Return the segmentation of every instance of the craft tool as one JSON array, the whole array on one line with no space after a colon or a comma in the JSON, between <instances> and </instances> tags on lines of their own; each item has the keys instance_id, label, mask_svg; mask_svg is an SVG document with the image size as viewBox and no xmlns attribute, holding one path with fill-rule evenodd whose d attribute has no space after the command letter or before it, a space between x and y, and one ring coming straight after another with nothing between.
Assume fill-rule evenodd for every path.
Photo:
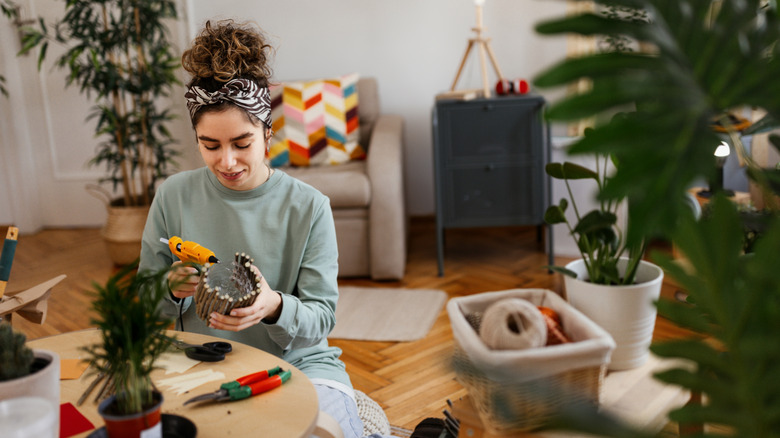
<instances>
[{"instance_id":1,"label":"craft tool","mask_svg":"<svg viewBox=\"0 0 780 438\"><path fill-rule=\"evenodd\" d=\"M203 394L187 400L184 405L195 402L206 401L234 401L243 399L266 392L280 386L284 383L288 381L291 376L291 370L284 370L277 366L271 369L251 374L229 382L223 383L218 390L211 393Z\"/></svg>"},{"instance_id":2,"label":"craft tool","mask_svg":"<svg viewBox=\"0 0 780 438\"><path fill-rule=\"evenodd\" d=\"M179 258L183 262L191 262L203 265L209 263L213 264L220 263L214 252L206 248L195 242L189 241L183 241L179 236L172 236L170 239L160 238L160 241L168 245L171 252Z\"/></svg>"},{"instance_id":3,"label":"craft tool","mask_svg":"<svg viewBox=\"0 0 780 438\"><path fill-rule=\"evenodd\" d=\"M207 362L214 362L224 360L226 354L232 352L232 346L230 343L221 341L209 342L202 344L189 344L179 341L172 341L173 345L180 349L184 350L186 356L192 359Z\"/></svg>"},{"instance_id":4,"label":"craft tool","mask_svg":"<svg viewBox=\"0 0 780 438\"><path fill-rule=\"evenodd\" d=\"M9 227L7 233L2 249L2 253L0 253L0 298L4 297L3 296L8 282L17 244L18 232L18 227Z\"/></svg>"}]
</instances>

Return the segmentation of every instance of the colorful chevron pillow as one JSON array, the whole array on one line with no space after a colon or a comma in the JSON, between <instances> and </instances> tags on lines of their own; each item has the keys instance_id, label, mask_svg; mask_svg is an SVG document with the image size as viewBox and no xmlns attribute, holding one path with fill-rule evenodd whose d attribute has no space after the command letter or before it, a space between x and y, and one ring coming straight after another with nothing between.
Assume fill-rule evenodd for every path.
<instances>
[{"instance_id":1,"label":"colorful chevron pillow","mask_svg":"<svg viewBox=\"0 0 780 438\"><path fill-rule=\"evenodd\" d=\"M270 150L270 162L273 167L289 166L305 166L337 164L355 160L365 159L365 149L358 144L359 134L358 103L357 82L360 76L356 73L335 78L282 83L270 87L274 136Z\"/></svg>"}]
</instances>

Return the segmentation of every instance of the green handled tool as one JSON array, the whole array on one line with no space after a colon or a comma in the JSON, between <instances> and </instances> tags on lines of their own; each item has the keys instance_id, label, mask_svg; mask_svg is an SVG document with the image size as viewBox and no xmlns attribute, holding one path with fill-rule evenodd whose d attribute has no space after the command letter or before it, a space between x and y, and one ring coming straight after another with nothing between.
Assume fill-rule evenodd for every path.
<instances>
[{"instance_id":1,"label":"green handled tool","mask_svg":"<svg viewBox=\"0 0 780 438\"><path fill-rule=\"evenodd\" d=\"M17 227L9 227L7 233L0 255L0 299L3 296L8 282L17 244L18 232L19 231Z\"/></svg>"},{"instance_id":2,"label":"green handled tool","mask_svg":"<svg viewBox=\"0 0 780 438\"><path fill-rule=\"evenodd\" d=\"M286 371L277 366L271 369L251 374L229 382L223 383L217 391L197 396L186 401L184 405L195 402L204 401L234 401L243 399L266 392L280 386L290 378L291 374L291 370Z\"/></svg>"}]
</instances>

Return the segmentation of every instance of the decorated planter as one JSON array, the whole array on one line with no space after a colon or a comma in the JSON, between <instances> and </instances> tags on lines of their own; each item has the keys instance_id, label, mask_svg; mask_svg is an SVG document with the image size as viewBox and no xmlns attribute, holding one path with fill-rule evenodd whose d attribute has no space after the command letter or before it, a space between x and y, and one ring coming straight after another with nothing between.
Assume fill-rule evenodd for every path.
<instances>
[{"instance_id":1,"label":"decorated planter","mask_svg":"<svg viewBox=\"0 0 780 438\"><path fill-rule=\"evenodd\" d=\"M576 279L569 276L564 276L565 287L569 303L609 333L617 345L612 354L609 370L624 370L639 367L648 359L656 317L656 308L654 302L659 299L663 278L663 271L657 266L649 262L641 261L637 271L636 284L626 285L602 285L590 283L587 279L587 271L583 260L579 259L567 264L566 268L578 274ZM628 259L621 259L618 264L621 275L625 270Z\"/></svg>"},{"instance_id":2,"label":"decorated planter","mask_svg":"<svg viewBox=\"0 0 780 438\"><path fill-rule=\"evenodd\" d=\"M102 401L98 407L98 411L105 423L105 429L109 438L162 438L163 434L163 428L161 414L161 409L163 401L163 396L158 392L154 392L154 404L146 409L142 412L133 414L120 414L117 409L116 394Z\"/></svg>"}]
</instances>

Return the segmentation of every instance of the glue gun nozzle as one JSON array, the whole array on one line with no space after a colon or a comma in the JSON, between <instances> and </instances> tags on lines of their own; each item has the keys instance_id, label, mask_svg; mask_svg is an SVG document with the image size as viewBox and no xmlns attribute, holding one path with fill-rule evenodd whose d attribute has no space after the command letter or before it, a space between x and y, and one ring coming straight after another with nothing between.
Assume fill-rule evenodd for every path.
<instances>
[{"instance_id":1,"label":"glue gun nozzle","mask_svg":"<svg viewBox=\"0 0 780 438\"><path fill-rule=\"evenodd\" d=\"M208 260L209 262L214 264L219 263L220 263L219 259L214 256L210 256Z\"/></svg>"}]
</instances>

